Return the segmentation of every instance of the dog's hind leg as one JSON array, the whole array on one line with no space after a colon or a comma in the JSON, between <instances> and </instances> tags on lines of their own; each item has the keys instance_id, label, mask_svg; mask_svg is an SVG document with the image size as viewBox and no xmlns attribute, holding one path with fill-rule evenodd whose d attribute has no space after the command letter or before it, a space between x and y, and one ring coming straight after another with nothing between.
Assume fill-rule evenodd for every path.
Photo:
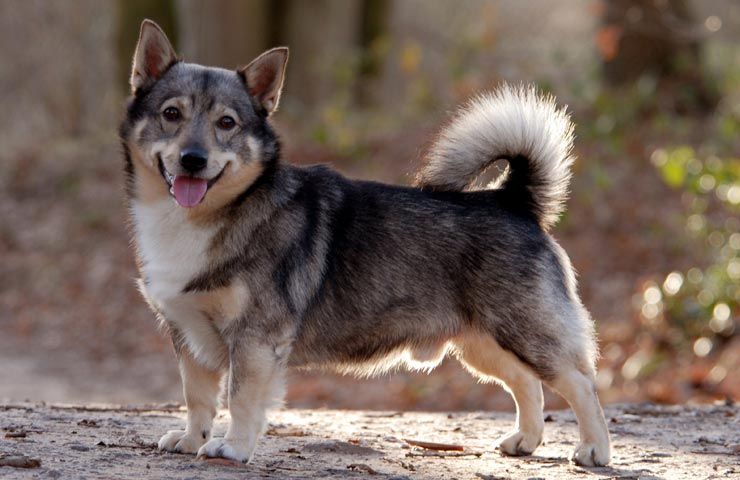
<instances>
[{"instance_id":1,"label":"dog's hind leg","mask_svg":"<svg viewBox=\"0 0 740 480\"><path fill-rule=\"evenodd\" d=\"M595 387L595 368L596 346L592 331L592 322L588 313L576 298L568 302L559 303L553 302L549 311L554 315L552 323L560 333L558 337L559 347L552 347L553 352L557 352L552 361L546 362L549 371L547 377L543 379L547 385L557 392L569 403L575 414L579 425L580 441L571 458L577 464L585 466L602 466L608 464L610 457L610 442L608 429Z\"/></svg>"},{"instance_id":2,"label":"dog's hind leg","mask_svg":"<svg viewBox=\"0 0 740 480\"><path fill-rule=\"evenodd\" d=\"M216 413L221 374L202 366L194 360L186 348L181 348L178 354L180 370L187 409L187 424L185 430L176 430L170 431L159 440L158 447L161 450L180 453L195 453L210 438L213 420Z\"/></svg>"},{"instance_id":3,"label":"dog's hind leg","mask_svg":"<svg viewBox=\"0 0 740 480\"><path fill-rule=\"evenodd\" d=\"M578 422L580 435L580 442L573 453L572 460L577 464L585 466L602 466L608 464L610 459L610 443L608 430L601 406L598 399L595 387L593 373L588 369L566 364L560 371L554 379L547 381L548 385L564 397L574 411Z\"/></svg>"},{"instance_id":4,"label":"dog's hind leg","mask_svg":"<svg viewBox=\"0 0 740 480\"><path fill-rule=\"evenodd\" d=\"M516 403L517 417L515 430L501 439L497 447L506 455L530 455L541 442L544 427L543 412L543 396L541 383L532 370L511 353L503 349L490 335L483 333L477 334L471 333L454 340L455 353L463 365L472 373L484 381L499 381L513 397Z\"/></svg>"}]
</instances>

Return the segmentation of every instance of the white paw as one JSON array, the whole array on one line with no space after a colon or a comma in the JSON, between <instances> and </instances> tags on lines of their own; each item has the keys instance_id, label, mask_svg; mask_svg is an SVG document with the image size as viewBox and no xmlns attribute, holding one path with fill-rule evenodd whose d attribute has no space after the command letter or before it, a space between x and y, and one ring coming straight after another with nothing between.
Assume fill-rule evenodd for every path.
<instances>
[{"instance_id":1,"label":"white paw","mask_svg":"<svg viewBox=\"0 0 740 480\"><path fill-rule=\"evenodd\" d=\"M536 434L519 431L515 431L501 439L498 444L498 447L501 452L506 455L517 456L530 455L539 445L542 439L541 434Z\"/></svg>"},{"instance_id":2,"label":"white paw","mask_svg":"<svg viewBox=\"0 0 740 480\"><path fill-rule=\"evenodd\" d=\"M589 467L604 466L608 464L610 460L610 449L608 443L604 445L600 445L596 443L580 443L572 455L571 460L578 465Z\"/></svg>"},{"instance_id":3,"label":"white paw","mask_svg":"<svg viewBox=\"0 0 740 480\"><path fill-rule=\"evenodd\" d=\"M198 458L206 457L213 458L226 458L246 463L250 461L256 445L256 441L249 441L246 439L235 439L215 438L209 441L198 450Z\"/></svg>"},{"instance_id":4,"label":"white paw","mask_svg":"<svg viewBox=\"0 0 740 480\"><path fill-rule=\"evenodd\" d=\"M196 453L201 446L208 440L201 434L197 434L181 430L173 430L162 436L158 443L159 450L178 453Z\"/></svg>"}]
</instances>

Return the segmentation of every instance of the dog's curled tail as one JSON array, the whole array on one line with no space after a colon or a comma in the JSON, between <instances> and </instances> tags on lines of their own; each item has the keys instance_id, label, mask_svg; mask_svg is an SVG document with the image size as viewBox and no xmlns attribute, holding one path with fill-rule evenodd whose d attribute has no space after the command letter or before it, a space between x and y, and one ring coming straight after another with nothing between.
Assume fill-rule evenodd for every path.
<instances>
[{"instance_id":1,"label":"dog's curled tail","mask_svg":"<svg viewBox=\"0 0 740 480\"><path fill-rule=\"evenodd\" d=\"M566 111L557 107L553 97L538 94L534 87L514 86L506 84L494 91L478 96L459 112L449 125L443 130L427 156L426 163L417 176L417 184L422 188L440 191L453 191L472 190L473 181L496 160L503 159L508 161L507 171L485 188L499 190L509 206L516 209L524 209L534 214L542 228L547 230L557 221L567 197L571 166L574 160L572 153L574 127Z\"/></svg>"}]
</instances>

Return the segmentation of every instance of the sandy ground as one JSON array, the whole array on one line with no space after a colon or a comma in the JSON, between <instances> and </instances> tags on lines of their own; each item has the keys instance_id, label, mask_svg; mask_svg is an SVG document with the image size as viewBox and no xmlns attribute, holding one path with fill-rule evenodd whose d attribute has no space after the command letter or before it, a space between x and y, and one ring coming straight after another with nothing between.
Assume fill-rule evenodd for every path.
<instances>
[{"instance_id":1,"label":"sandy ground","mask_svg":"<svg viewBox=\"0 0 740 480\"><path fill-rule=\"evenodd\" d=\"M0 463L17 465L0 467L0 479L49 478L111 478L130 479L151 478L183 479L190 478L357 478L366 477L396 479L531 479L552 478L687 479L740 478L740 407L727 405L666 407L649 404L609 406L606 410L613 441L613 460L611 466L587 469L575 466L566 460L577 440L577 427L570 411L548 411L544 445L537 450L535 456L519 458L503 457L495 449L495 439L513 427L513 415L500 413L413 413L286 409L270 414L270 427L249 466L225 460L196 460L193 456L157 452L155 443L163 432L182 426L184 412L178 405L138 406L18 404L0 404ZM408 445L407 439L460 445L464 451L439 452ZM220 413L215 434L223 434L226 413Z\"/></svg>"}]
</instances>

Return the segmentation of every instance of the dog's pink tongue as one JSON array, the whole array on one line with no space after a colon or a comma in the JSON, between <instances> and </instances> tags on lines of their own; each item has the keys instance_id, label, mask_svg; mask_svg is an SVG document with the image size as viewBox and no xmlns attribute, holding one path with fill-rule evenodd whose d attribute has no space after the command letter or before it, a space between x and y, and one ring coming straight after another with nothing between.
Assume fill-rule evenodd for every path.
<instances>
[{"instance_id":1,"label":"dog's pink tongue","mask_svg":"<svg viewBox=\"0 0 740 480\"><path fill-rule=\"evenodd\" d=\"M207 180L193 177L176 175L173 184L173 193L178 204L183 207L190 208L195 206L201 202L204 197L207 190Z\"/></svg>"}]
</instances>

